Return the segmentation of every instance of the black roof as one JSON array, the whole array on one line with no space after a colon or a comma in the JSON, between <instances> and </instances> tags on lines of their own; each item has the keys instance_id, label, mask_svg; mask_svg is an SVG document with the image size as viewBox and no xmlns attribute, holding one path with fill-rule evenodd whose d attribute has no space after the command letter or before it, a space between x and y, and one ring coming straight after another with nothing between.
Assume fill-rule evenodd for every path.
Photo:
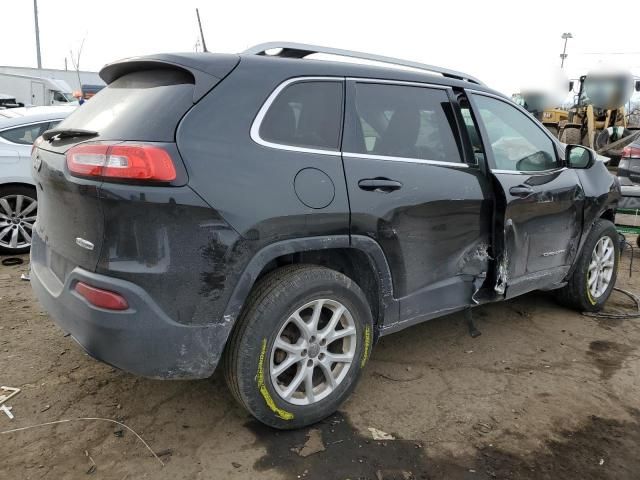
<instances>
[{"instance_id":1,"label":"black roof","mask_svg":"<svg viewBox=\"0 0 640 480\"><path fill-rule=\"evenodd\" d=\"M100 71L100 77L108 84L123 75L135 71L173 66L186 70L193 74L197 85L201 82L201 88L207 90L228 73L238 62L248 63L261 68L282 70L282 77L309 76L330 76L370 78L399 81L428 83L447 86L479 90L507 97L483 85L474 82L422 71L390 66L382 67L348 62L247 54L235 55L231 54L203 53L182 53L160 54L124 59L107 65Z\"/></svg>"}]
</instances>

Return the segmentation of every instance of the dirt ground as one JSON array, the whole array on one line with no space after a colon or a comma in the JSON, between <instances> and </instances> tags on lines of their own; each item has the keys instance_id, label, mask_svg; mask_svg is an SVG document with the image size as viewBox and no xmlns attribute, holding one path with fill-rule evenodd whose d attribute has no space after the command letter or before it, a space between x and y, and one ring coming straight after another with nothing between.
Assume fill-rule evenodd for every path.
<instances>
[{"instance_id":1,"label":"dirt ground","mask_svg":"<svg viewBox=\"0 0 640 480\"><path fill-rule=\"evenodd\" d=\"M474 312L482 336L472 340L466 331L462 314L449 315L380 340L354 394L336 415L307 430L280 433L259 425L233 401L220 375L206 381L166 382L137 378L91 359L43 313L20 274L28 270L26 255L24 266L0 267L0 385L19 387L22 393L6 402L13 407L13 421L0 411L0 479L223 479L413 479L640 479L640 319L610 320L590 318L558 306L550 293L536 292L512 301L479 307ZM624 253L617 286L640 293L640 254L629 279L629 251ZM159 461L128 428L103 420L76 420L80 418L98 418L119 421L137 432L159 456ZM621 308L631 304L624 296L615 293L608 308ZM7 433L6 430L67 419L73 421ZM370 427L389 433L394 440L373 440Z\"/></svg>"}]
</instances>

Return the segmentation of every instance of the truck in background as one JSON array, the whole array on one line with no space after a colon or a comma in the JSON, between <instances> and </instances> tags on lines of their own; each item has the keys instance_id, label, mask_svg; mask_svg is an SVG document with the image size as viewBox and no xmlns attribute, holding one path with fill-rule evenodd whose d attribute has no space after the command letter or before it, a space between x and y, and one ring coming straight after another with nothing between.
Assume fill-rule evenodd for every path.
<instances>
[{"instance_id":1,"label":"truck in background","mask_svg":"<svg viewBox=\"0 0 640 480\"><path fill-rule=\"evenodd\" d=\"M0 92L15 97L16 101L27 106L70 105L77 105L78 103L74 97L70 86L63 80L15 74L4 73L0 73Z\"/></svg>"},{"instance_id":2,"label":"truck in background","mask_svg":"<svg viewBox=\"0 0 640 480\"><path fill-rule=\"evenodd\" d=\"M82 84L81 91L81 95L83 99L87 100L91 98L106 86L100 85Z\"/></svg>"}]
</instances>

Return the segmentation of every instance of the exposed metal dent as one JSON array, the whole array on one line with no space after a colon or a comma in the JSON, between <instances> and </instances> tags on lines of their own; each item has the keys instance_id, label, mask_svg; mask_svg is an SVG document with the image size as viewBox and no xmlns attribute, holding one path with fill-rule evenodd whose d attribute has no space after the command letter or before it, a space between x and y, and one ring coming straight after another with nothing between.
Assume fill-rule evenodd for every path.
<instances>
[{"instance_id":1,"label":"exposed metal dent","mask_svg":"<svg viewBox=\"0 0 640 480\"><path fill-rule=\"evenodd\" d=\"M561 250L546 252L542 253L542 256L545 257L554 256L559 255L566 252L566 249L561 249Z\"/></svg>"},{"instance_id":2,"label":"exposed metal dent","mask_svg":"<svg viewBox=\"0 0 640 480\"><path fill-rule=\"evenodd\" d=\"M465 274L478 275L487 271L489 261L493 259L489 256L489 246L488 242L481 240L480 242L468 248L464 254L461 257L458 263L458 274Z\"/></svg>"},{"instance_id":3,"label":"exposed metal dent","mask_svg":"<svg viewBox=\"0 0 640 480\"><path fill-rule=\"evenodd\" d=\"M509 258L506 251L505 251L502 256L501 260L497 263L497 271L496 282L494 288L495 292L500 295L505 295L508 280L508 276Z\"/></svg>"}]
</instances>

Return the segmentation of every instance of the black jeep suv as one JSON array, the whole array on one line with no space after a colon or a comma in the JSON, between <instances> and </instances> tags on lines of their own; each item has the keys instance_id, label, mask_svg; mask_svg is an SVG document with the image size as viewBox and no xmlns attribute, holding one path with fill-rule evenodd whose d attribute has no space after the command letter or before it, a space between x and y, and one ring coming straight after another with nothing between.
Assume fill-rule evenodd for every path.
<instances>
[{"instance_id":1,"label":"black jeep suv","mask_svg":"<svg viewBox=\"0 0 640 480\"><path fill-rule=\"evenodd\" d=\"M334 411L352 390L379 337L432 318L539 289L557 289L559 300L580 310L600 310L615 283L619 246L612 222L620 186L590 149L562 145L525 111L467 74L411 62L301 44L264 44L239 55L170 54L128 59L105 66L100 73L108 86L37 142L33 151L33 172L38 188L39 207L32 248L32 286L38 298L59 325L96 358L133 373L155 378L176 379L209 377L220 362L234 396L260 421L278 428L294 428L316 422ZM318 52L385 62L394 68L304 58Z\"/></svg>"}]
</instances>

